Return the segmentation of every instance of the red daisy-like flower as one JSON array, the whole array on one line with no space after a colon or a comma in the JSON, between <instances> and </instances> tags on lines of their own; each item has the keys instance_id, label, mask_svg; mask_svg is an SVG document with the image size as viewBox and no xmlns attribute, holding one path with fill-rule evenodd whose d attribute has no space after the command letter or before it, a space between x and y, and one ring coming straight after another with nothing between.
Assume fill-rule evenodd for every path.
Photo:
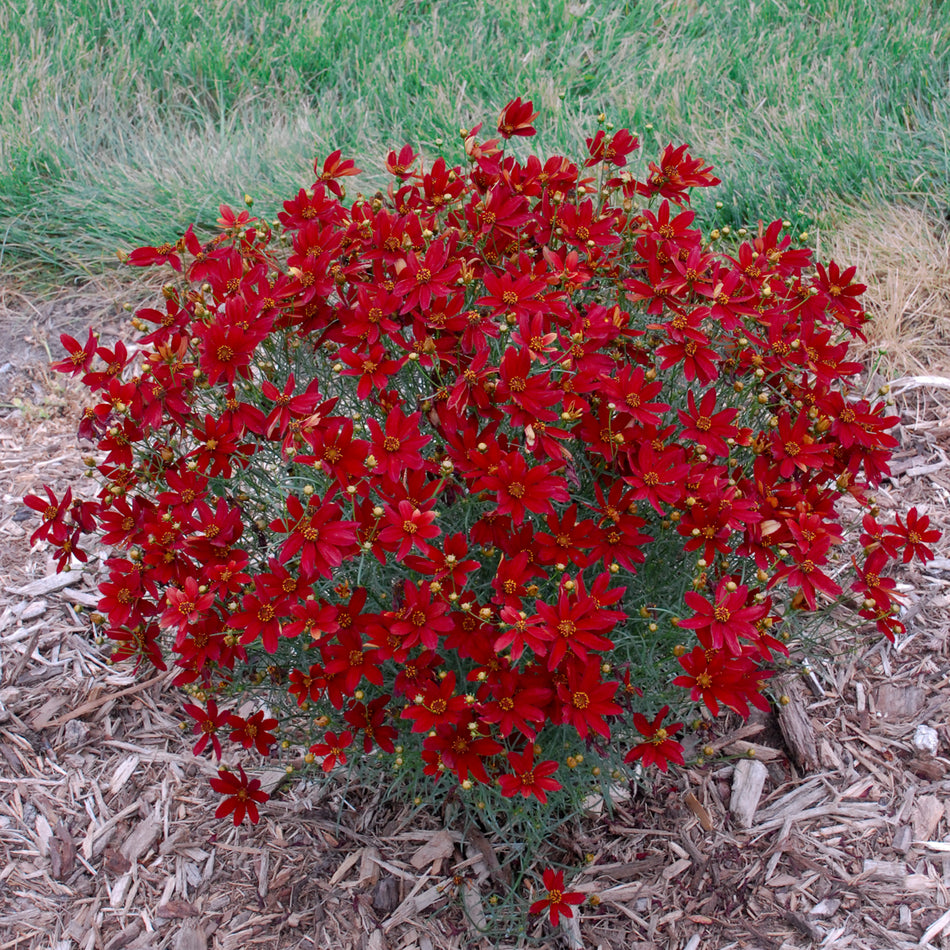
<instances>
[{"instance_id":1,"label":"red daisy-like flower","mask_svg":"<svg viewBox=\"0 0 950 950\"><path fill-rule=\"evenodd\" d=\"M610 729L606 722L606 717L620 714L622 710L613 700L619 684L615 681L602 682L601 678L600 665L596 663L585 663L579 666L574 664L568 669L567 682L558 684L558 695L561 700L563 720L574 726L581 738L586 738L590 730L606 739L610 739Z\"/></svg>"},{"instance_id":2,"label":"red daisy-like flower","mask_svg":"<svg viewBox=\"0 0 950 950\"><path fill-rule=\"evenodd\" d=\"M395 406L388 413L383 427L375 418L366 419L372 438L372 456L378 462L373 474L386 476L394 482L398 481L403 471L420 468L421 461L420 457L422 449L431 441L431 437L421 434L421 412L416 412L406 416L400 407Z\"/></svg>"},{"instance_id":3,"label":"red daisy-like flower","mask_svg":"<svg viewBox=\"0 0 950 950\"><path fill-rule=\"evenodd\" d=\"M194 704L184 704L182 709L195 720L193 732L200 736L193 748L193 755L200 755L210 741L216 758L221 759L222 749L217 733L227 723L229 714L225 711L219 711L214 698L208 698L205 710Z\"/></svg>"},{"instance_id":4,"label":"red daisy-like flower","mask_svg":"<svg viewBox=\"0 0 950 950\"><path fill-rule=\"evenodd\" d=\"M564 479L553 474L561 466L557 463L534 464L530 469L523 456L517 452L509 452L504 455L494 473L485 475L476 480L472 488L476 491L486 490L495 492L498 503L497 514L510 516L517 526L523 523L527 511L542 514L553 513L552 502L568 502L569 496Z\"/></svg>"},{"instance_id":5,"label":"red daisy-like flower","mask_svg":"<svg viewBox=\"0 0 950 950\"><path fill-rule=\"evenodd\" d=\"M499 134L506 139L516 136L529 137L535 135L536 131L531 124L537 117L539 113L533 110L533 104L530 100L523 102L521 98L517 97L506 105L500 115L497 126Z\"/></svg>"},{"instance_id":6,"label":"red daisy-like flower","mask_svg":"<svg viewBox=\"0 0 950 950\"><path fill-rule=\"evenodd\" d=\"M885 548L894 547L903 547L903 562L908 563L915 557L925 563L935 557L929 545L938 541L942 537L939 530L930 528L930 518L926 515L919 515L917 508L913 507L906 514L906 526L901 520L900 515L896 516L896 524L885 527L888 533L884 542Z\"/></svg>"},{"instance_id":7,"label":"red daisy-like flower","mask_svg":"<svg viewBox=\"0 0 950 950\"><path fill-rule=\"evenodd\" d=\"M322 768L324 772L330 772L337 764L345 765L347 761L346 749L352 745L353 735L351 731L347 730L339 734L327 731L323 742L311 745L309 749L310 753L323 756Z\"/></svg>"},{"instance_id":8,"label":"red daisy-like flower","mask_svg":"<svg viewBox=\"0 0 950 950\"><path fill-rule=\"evenodd\" d=\"M569 918L573 917L572 905L580 905L585 899L585 895L578 892L564 892L564 875L562 870L556 871L550 868L544 870L542 877L546 893L543 898L532 903L529 909L530 914L539 914L547 910L551 924L556 926L561 915Z\"/></svg>"},{"instance_id":9,"label":"red daisy-like flower","mask_svg":"<svg viewBox=\"0 0 950 950\"><path fill-rule=\"evenodd\" d=\"M406 500L400 500L396 506L387 508L384 515L387 525L379 534L379 541L384 545L397 546L396 551L397 560L402 561L415 546L424 551L427 546L426 539L437 537L440 533L438 526L434 524L437 514L431 510L422 510Z\"/></svg>"},{"instance_id":10,"label":"red daisy-like flower","mask_svg":"<svg viewBox=\"0 0 950 950\"><path fill-rule=\"evenodd\" d=\"M669 711L669 706L664 706L651 723L643 714L633 713L633 724L646 740L633 747L626 755L624 761L629 763L640 760L645 767L657 766L662 772L666 773L670 762L680 765L684 765L683 749L682 744L671 737L683 728L683 722L672 723L663 727L662 722Z\"/></svg>"},{"instance_id":11,"label":"red daisy-like flower","mask_svg":"<svg viewBox=\"0 0 950 950\"><path fill-rule=\"evenodd\" d=\"M233 729L229 737L231 741L240 743L244 749L248 749L254 746L261 755L268 755L271 747L276 741L276 735L272 732L278 724L277 718L265 718L264 710L259 710L247 718L234 714L227 715L227 724Z\"/></svg>"},{"instance_id":12,"label":"red daisy-like flower","mask_svg":"<svg viewBox=\"0 0 950 950\"><path fill-rule=\"evenodd\" d=\"M547 792L561 790L562 784L551 777L558 768L558 762L551 760L534 763L534 748L529 745L522 753L510 752L508 758L512 773L499 775L499 782L502 795L509 798L519 794L526 798L533 796L542 804L547 803Z\"/></svg>"},{"instance_id":13,"label":"red daisy-like flower","mask_svg":"<svg viewBox=\"0 0 950 950\"><path fill-rule=\"evenodd\" d=\"M739 636L755 639L758 634L755 623L767 616L769 608L766 604L749 604L749 588L744 585L738 585L727 577L719 582L712 602L695 591L688 591L684 596L685 603L695 612L693 617L679 620L679 626L695 630L703 643L713 649L725 648L732 655L741 655L742 651L739 641Z\"/></svg>"},{"instance_id":14,"label":"red daisy-like flower","mask_svg":"<svg viewBox=\"0 0 950 950\"><path fill-rule=\"evenodd\" d=\"M249 779L241 766L237 775L231 770L219 769L219 777L210 779L210 784L213 789L226 797L216 810L215 817L220 818L232 815L234 826L240 825L246 816L255 825L259 820L259 811L257 805L268 800L269 795L261 790L261 781L257 779Z\"/></svg>"},{"instance_id":15,"label":"red daisy-like flower","mask_svg":"<svg viewBox=\"0 0 950 950\"><path fill-rule=\"evenodd\" d=\"M713 455L727 456L729 452L728 439L734 439L738 434L738 428L732 424L739 411L736 407L715 412L717 397L716 388L710 388L703 395L700 405L697 407L696 399L692 390L688 391L688 411L678 410L679 418L684 427L681 433L681 438L690 439L702 445L705 450Z\"/></svg>"},{"instance_id":16,"label":"red daisy-like flower","mask_svg":"<svg viewBox=\"0 0 950 950\"><path fill-rule=\"evenodd\" d=\"M214 603L216 596L215 592L210 590L200 590L198 581L190 575L185 580L182 588L169 587L166 591L166 607L161 619L163 626L181 629L195 620Z\"/></svg>"},{"instance_id":17,"label":"red daisy-like flower","mask_svg":"<svg viewBox=\"0 0 950 950\"><path fill-rule=\"evenodd\" d=\"M342 520L342 511L336 503L321 499L315 494L309 497L306 508L295 495L289 495L285 501L289 517L284 520L277 519L270 523L271 530L290 533L281 548L279 559L283 564L299 552L301 561L300 568L303 573L317 575L330 579L334 568L342 564L344 559L358 551L357 536L358 522ZM326 500L333 494L332 488L327 494Z\"/></svg>"}]
</instances>

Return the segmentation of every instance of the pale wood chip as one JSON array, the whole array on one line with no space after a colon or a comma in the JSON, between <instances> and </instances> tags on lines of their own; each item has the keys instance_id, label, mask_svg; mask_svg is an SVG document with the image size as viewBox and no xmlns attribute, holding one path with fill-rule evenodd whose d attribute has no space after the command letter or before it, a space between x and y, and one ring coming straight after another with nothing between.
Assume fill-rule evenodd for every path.
<instances>
[{"instance_id":1,"label":"pale wood chip","mask_svg":"<svg viewBox=\"0 0 950 950\"><path fill-rule=\"evenodd\" d=\"M861 878L866 880L883 882L904 888L908 875L905 865L901 862L885 861L864 859Z\"/></svg>"},{"instance_id":2,"label":"pale wood chip","mask_svg":"<svg viewBox=\"0 0 950 950\"><path fill-rule=\"evenodd\" d=\"M418 849L410 858L410 862L415 869L420 870L437 862L451 857L455 846L451 835L446 830L439 830L432 835L427 842Z\"/></svg>"},{"instance_id":3,"label":"pale wood chip","mask_svg":"<svg viewBox=\"0 0 950 950\"><path fill-rule=\"evenodd\" d=\"M769 771L762 762L749 759L743 759L736 763L733 780L730 804L730 811L740 828L747 829L751 827Z\"/></svg>"},{"instance_id":4,"label":"pale wood chip","mask_svg":"<svg viewBox=\"0 0 950 950\"><path fill-rule=\"evenodd\" d=\"M375 887L380 878L380 865L382 858L379 849L375 846L368 846L361 849L358 885L361 889Z\"/></svg>"},{"instance_id":5,"label":"pale wood chip","mask_svg":"<svg viewBox=\"0 0 950 950\"><path fill-rule=\"evenodd\" d=\"M901 686L889 683L880 685L875 698L876 709L883 715L891 719L902 720L914 717L924 704L926 694L924 690L916 686Z\"/></svg>"},{"instance_id":6,"label":"pale wood chip","mask_svg":"<svg viewBox=\"0 0 950 950\"><path fill-rule=\"evenodd\" d=\"M917 839L928 839L933 836L937 826L944 814L945 808L943 801L935 795L926 795L917 797L915 802L911 822L914 834Z\"/></svg>"},{"instance_id":7,"label":"pale wood chip","mask_svg":"<svg viewBox=\"0 0 950 950\"><path fill-rule=\"evenodd\" d=\"M133 865L156 844L161 834L163 826L159 818L154 815L150 815L138 823L119 848L121 852Z\"/></svg>"},{"instance_id":8,"label":"pale wood chip","mask_svg":"<svg viewBox=\"0 0 950 950\"><path fill-rule=\"evenodd\" d=\"M471 924L479 931L483 931L488 927L488 922L477 885L470 881L463 880L459 887L463 906L467 917Z\"/></svg>"},{"instance_id":9,"label":"pale wood chip","mask_svg":"<svg viewBox=\"0 0 950 950\"><path fill-rule=\"evenodd\" d=\"M207 950L208 946L208 940L204 930L201 924L196 922L186 921L182 926L175 943L175 950Z\"/></svg>"},{"instance_id":10,"label":"pale wood chip","mask_svg":"<svg viewBox=\"0 0 950 950\"><path fill-rule=\"evenodd\" d=\"M83 573L76 571L70 571L51 575L39 579L19 588L6 587L7 591L18 596L31 598L40 597L74 586L83 581Z\"/></svg>"}]
</instances>

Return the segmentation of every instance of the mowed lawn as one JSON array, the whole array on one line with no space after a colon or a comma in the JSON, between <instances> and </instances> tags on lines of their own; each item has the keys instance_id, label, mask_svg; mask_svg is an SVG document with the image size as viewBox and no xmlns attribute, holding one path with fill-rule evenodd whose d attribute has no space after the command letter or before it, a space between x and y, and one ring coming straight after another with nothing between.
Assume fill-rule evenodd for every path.
<instances>
[{"instance_id":1,"label":"mowed lawn","mask_svg":"<svg viewBox=\"0 0 950 950\"><path fill-rule=\"evenodd\" d=\"M936 0L795 0L545 3L538 0L324 0L210 0L199 5L163 0L131 5L113 0L7 0L0 8L0 277L41 288L90 279L117 265L115 250L175 238L190 222L211 226L221 201L238 204L250 193L257 211L272 217L285 197L311 182L313 157L340 148L371 172L390 148L409 142L433 158L441 149L450 162L463 160L457 131L484 119L489 132L501 106L518 94L540 107L539 137L517 146L578 156L599 115L639 132L644 145L633 167L642 168L667 142L685 142L716 168L723 186L703 198L710 210L703 223L736 227L782 216L800 230L834 226L852 207L909 206L942 222L950 204L950 4ZM363 191L380 181L367 174Z\"/></svg>"}]
</instances>

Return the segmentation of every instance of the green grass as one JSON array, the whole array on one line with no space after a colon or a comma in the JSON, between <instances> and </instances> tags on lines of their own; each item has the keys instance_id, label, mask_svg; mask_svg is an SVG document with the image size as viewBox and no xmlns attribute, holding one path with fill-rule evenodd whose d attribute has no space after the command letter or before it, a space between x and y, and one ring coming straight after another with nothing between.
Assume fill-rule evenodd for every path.
<instances>
[{"instance_id":1,"label":"green grass","mask_svg":"<svg viewBox=\"0 0 950 950\"><path fill-rule=\"evenodd\" d=\"M500 106L516 94L531 97L542 110L535 149L578 154L599 113L642 133L644 161L669 141L687 141L715 167L724 184L708 200L725 202L718 223L747 224L761 217L822 217L849 204L894 201L928 206L943 215L950 206L950 4L943 0L758 0L751 4L722 0L543 2L539 0L327 0L317 5L291 0L209 0L200 5L164 0L132 5L110 0L7 0L0 10L0 276L49 285L94 277L115 264L114 249L173 238L189 223L211 224L222 200L238 205L246 191L269 216L290 193L311 182L311 160L339 146L369 171L390 147L409 141L433 155L441 138L451 159L458 155L458 128L484 119L489 130Z\"/></svg>"}]
</instances>

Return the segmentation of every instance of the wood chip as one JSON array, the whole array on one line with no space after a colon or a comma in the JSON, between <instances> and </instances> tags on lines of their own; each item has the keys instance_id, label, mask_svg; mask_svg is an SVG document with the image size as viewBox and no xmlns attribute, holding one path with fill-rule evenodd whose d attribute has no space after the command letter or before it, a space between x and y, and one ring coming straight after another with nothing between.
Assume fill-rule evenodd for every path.
<instances>
[{"instance_id":1,"label":"wood chip","mask_svg":"<svg viewBox=\"0 0 950 950\"><path fill-rule=\"evenodd\" d=\"M755 813L757 809L768 773L766 766L757 760L745 759L740 761L735 765L730 803L730 810L740 828L747 829L752 826Z\"/></svg>"},{"instance_id":2,"label":"wood chip","mask_svg":"<svg viewBox=\"0 0 950 950\"><path fill-rule=\"evenodd\" d=\"M418 870L422 870L440 860L450 858L454 851L454 842L450 834L443 829L434 833L427 842L414 853L410 859L412 866Z\"/></svg>"},{"instance_id":3,"label":"wood chip","mask_svg":"<svg viewBox=\"0 0 950 950\"><path fill-rule=\"evenodd\" d=\"M863 863L862 879L887 883L903 888L906 883L908 875L905 865L901 862L884 861L865 859Z\"/></svg>"},{"instance_id":4,"label":"wood chip","mask_svg":"<svg viewBox=\"0 0 950 950\"><path fill-rule=\"evenodd\" d=\"M363 889L374 888L380 878L380 863L382 859L379 849L374 846L367 846L361 850L358 886Z\"/></svg>"},{"instance_id":5,"label":"wood chip","mask_svg":"<svg viewBox=\"0 0 950 950\"><path fill-rule=\"evenodd\" d=\"M70 831L63 821L59 821L49 842L50 871L54 879L58 881L65 881L72 873L76 860L76 849L74 840Z\"/></svg>"},{"instance_id":6,"label":"wood chip","mask_svg":"<svg viewBox=\"0 0 950 950\"><path fill-rule=\"evenodd\" d=\"M460 885L462 903L469 921L478 931L484 932L487 928L488 922L477 885L470 881L463 880Z\"/></svg>"},{"instance_id":7,"label":"wood chip","mask_svg":"<svg viewBox=\"0 0 950 950\"><path fill-rule=\"evenodd\" d=\"M894 720L903 720L913 718L925 703L926 692L918 686L900 686L889 683L880 685L875 700L877 711L887 718Z\"/></svg>"},{"instance_id":8,"label":"wood chip","mask_svg":"<svg viewBox=\"0 0 950 950\"><path fill-rule=\"evenodd\" d=\"M945 806L939 797L931 795L917 797L914 806L911 821L915 838L920 839L928 839L932 837L944 813Z\"/></svg>"},{"instance_id":9,"label":"wood chip","mask_svg":"<svg viewBox=\"0 0 950 950\"><path fill-rule=\"evenodd\" d=\"M920 943L920 947L926 947L933 939L941 934L950 927L950 909L944 913L927 928L922 937Z\"/></svg>"},{"instance_id":10,"label":"wood chip","mask_svg":"<svg viewBox=\"0 0 950 950\"><path fill-rule=\"evenodd\" d=\"M789 701L780 707L778 721L780 729L795 763L806 772L811 772L820 768L820 763L815 730L804 705L804 690L798 680L785 677L781 684Z\"/></svg>"},{"instance_id":11,"label":"wood chip","mask_svg":"<svg viewBox=\"0 0 950 950\"><path fill-rule=\"evenodd\" d=\"M181 900L170 900L156 907L156 916L162 919L183 919L198 916L198 910L196 906L189 901Z\"/></svg>"},{"instance_id":12,"label":"wood chip","mask_svg":"<svg viewBox=\"0 0 950 950\"><path fill-rule=\"evenodd\" d=\"M120 850L123 854L133 865L156 844L162 832L162 822L154 816L150 816L138 823L122 844Z\"/></svg>"},{"instance_id":13,"label":"wood chip","mask_svg":"<svg viewBox=\"0 0 950 950\"><path fill-rule=\"evenodd\" d=\"M6 588L9 592L18 596L30 598L41 597L60 590L79 584L83 579L82 573L77 571L55 574L39 579L23 587L17 588Z\"/></svg>"},{"instance_id":14,"label":"wood chip","mask_svg":"<svg viewBox=\"0 0 950 950\"><path fill-rule=\"evenodd\" d=\"M712 817L693 792L687 792L684 796L684 802L689 809L697 819L704 831L712 831L714 827Z\"/></svg>"},{"instance_id":15,"label":"wood chip","mask_svg":"<svg viewBox=\"0 0 950 950\"><path fill-rule=\"evenodd\" d=\"M207 950L208 942L204 929L200 923L190 921L186 921L179 932L175 945L175 950Z\"/></svg>"},{"instance_id":16,"label":"wood chip","mask_svg":"<svg viewBox=\"0 0 950 950\"><path fill-rule=\"evenodd\" d=\"M484 861L490 876L499 884L506 886L510 883L510 873L501 865L490 841L483 833L476 828L471 828L467 834L468 841L479 853Z\"/></svg>"}]
</instances>

